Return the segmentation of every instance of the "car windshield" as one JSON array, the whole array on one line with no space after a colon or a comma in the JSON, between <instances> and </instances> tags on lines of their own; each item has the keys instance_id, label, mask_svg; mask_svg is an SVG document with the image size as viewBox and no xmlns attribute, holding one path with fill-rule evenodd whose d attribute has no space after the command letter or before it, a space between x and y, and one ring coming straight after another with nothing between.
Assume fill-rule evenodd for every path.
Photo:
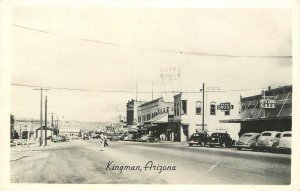
<instances>
[{"instance_id":1,"label":"car windshield","mask_svg":"<svg viewBox=\"0 0 300 191\"><path fill-rule=\"evenodd\" d=\"M271 136L271 133L263 133L262 136Z\"/></svg>"},{"instance_id":2,"label":"car windshield","mask_svg":"<svg viewBox=\"0 0 300 191\"><path fill-rule=\"evenodd\" d=\"M218 133L214 133L210 136L215 138L218 137L223 137L227 134Z\"/></svg>"},{"instance_id":3,"label":"car windshield","mask_svg":"<svg viewBox=\"0 0 300 191\"><path fill-rule=\"evenodd\" d=\"M245 134L241 137L251 137L253 135L251 134Z\"/></svg>"},{"instance_id":4,"label":"car windshield","mask_svg":"<svg viewBox=\"0 0 300 191\"><path fill-rule=\"evenodd\" d=\"M283 134L283 137L292 137L292 134L286 133L288 134Z\"/></svg>"}]
</instances>

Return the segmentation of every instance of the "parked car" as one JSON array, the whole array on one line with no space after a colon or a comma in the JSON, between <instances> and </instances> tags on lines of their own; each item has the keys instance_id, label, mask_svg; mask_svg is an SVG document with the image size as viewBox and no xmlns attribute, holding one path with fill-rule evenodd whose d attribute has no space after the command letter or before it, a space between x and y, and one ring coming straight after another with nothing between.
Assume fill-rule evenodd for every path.
<instances>
[{"instance_id":1,"label":"parked car","mask_svg":"<svg viewBox=\"0 0 300 191\"><path fill-rule=\"evenodd\" d=\"M119 136L119 140L125 140L123 139L129 135L127 134L121 134L123 135Z\"/></svg>"},{"instance_id":2,"label":"parked car","mask_svg":"<svg viewBox=\"0 0 300 191\"><path fill-rule=\"evenodd\" d=\"M281 138L280 136L279 142L277 147L275 147L276 151L280 151L280 152L284 151L285 152L289 152L290 154L291 150L291 146L292 132L290 131L286 131L281 133Z\"/></svg>"},{"instance_id":3,"label":"parked car","mask_svg":"<svg viewBox=\"0 0 300 191\"><path fill-rule=\"evenodd\" d=\"M281 134L281 132L275 131L266 131L262 132L258 139L256 143L256 145L254 149L258 151L266 151L264 150L271 151L273 146L274 148L277 144L278 145Z\"/></svg>"},{"instance_id":4,"label":"parked car","mask_svg":"<svg viewBox=\"0 0 300 191\"><path fill-rule=\"evenodd\" d=\"M234 145L234 141L230 136L228 133L212 133L209 139L208 140L207 145L212 146L210 147L215 146L220 146L224 148L225 147L232 147Z\"/></svg>"},{"instance_id":5,"label":"parked car","mask_svg":"<svg viewBox=\"0 0 300 191\"><path fill-rule=\"evenodd\" d=\"M246 133L242 135L236 143L235 145L237 149L238 150L242 150L243 148L250 149L254 149L258 138L260 135L260 133Z\"/></svg>"},{"instance_id":6,"label":"parked car","mask_svg":"<svg viewBox=\"0 0 300 191\"><path fill-rule=\"evenodd\" d=\"M197 132L199 133L195 133L191 135L191 136L188 140L189 147L190 146L196 145L199 146L206 146L209 138L209 135L207 133Z\"/></svg>"},{"instance_id":7,"label":"parked car","mask_svg":"<svg viewBox=\"0 0 300 191\"><path fill-rule=\"evenodd\" d=\"M129 134L122 140L127 141L136 141L137 139L135 135L136 134Z\"/></svg>"},{"instance_id":8,"label":"parked car","mask_svg":"<svg viewBox=\"0 0 300 191\"><path fill-rule=\"evenodd\" d=\"M139 139L139 142L158 142L161 140L153 135L145 135L143 136Z\"/></svg>"},{"instance_id":9,"label":"parked car","mask_svg":"<svg viewBox=\"0 0 300 191\"><path fill-rule=\"evenodd\" d=\"M89 136L86 134L83 135L83 140L89 140Z\"/></svg>"},{"instance_id":10,"label":"parked car","mask_svg":"<svg viewBox=\"0 0 300 191\"><path fill-rule=\"evenodd\" d=\"M119 136L116 132L115 134L111 135L110 140L111 141L118 141L119 140Z\"/></svg>"}]
</instances>

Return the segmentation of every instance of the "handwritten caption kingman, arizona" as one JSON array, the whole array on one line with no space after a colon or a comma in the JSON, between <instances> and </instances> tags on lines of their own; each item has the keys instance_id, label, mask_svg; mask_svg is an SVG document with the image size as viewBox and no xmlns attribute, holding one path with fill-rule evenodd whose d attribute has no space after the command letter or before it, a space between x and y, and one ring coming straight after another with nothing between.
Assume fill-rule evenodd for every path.
<instances>
[{"instance_id":1,"label":"handwritten caption kingman, arizona","mask_svg":"<svg viewBox=\"0 0 300 191\"><path fill-rule=\"evenodd\" d=\"M168 165L163 165L157 164L157 165L152 161L148 161L144 166L136 165L117 165L113 162L115 161L108 161L106 168L107 171L119 171L119 173L121 173L125 171L136 171L140 172L147 171L156 171L159 173L163 172L164 171L176 171L176 166Z\"/></svg>"}]
</instances>

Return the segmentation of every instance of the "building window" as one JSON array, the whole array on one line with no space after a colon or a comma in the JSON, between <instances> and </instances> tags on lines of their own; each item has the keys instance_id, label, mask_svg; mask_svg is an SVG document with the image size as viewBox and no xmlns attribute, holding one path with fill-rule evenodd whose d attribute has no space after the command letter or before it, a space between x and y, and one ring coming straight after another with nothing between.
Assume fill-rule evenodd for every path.
<instances>
[{"instance_id":1,"label":"building window","mask_svg":"<svg viewBox=\"0 0 300 191\"><path fill-rule=\"evenodd\" d=\"M187 114L187 100L183 100L181 101L182 103L182 114Z\"/></svg>"},{"instance_id":2,"label":"building window","mask_svg":"<svg viewBox=\"0 0 300 191\"><path fill-rule=\"evenodd\" d=\"M225 110L225 112L224 112L226 116L230 115L230 110Z\"/></svg>"},{"instance_id":3,"label":"building window","mask_svg":"<svg viewBox=\"0 0 300 191\"><path fill-rule=\"evenodd\" d=\"M215 103L211 103L210 106L210 115L216 115L216 104Z\"/></svg>"},{"instance_id":4,"label":"building window","mask_svg":"<svg viewBox=\"0 0 300 191\"><path fill-rule=\"evenodd\" d=\"M202 110L201 112L202 108L201 109L202 102L201 101L197 101L196 104L196 115L201 115L201 114Z\"/></svg>"}]
</instances>

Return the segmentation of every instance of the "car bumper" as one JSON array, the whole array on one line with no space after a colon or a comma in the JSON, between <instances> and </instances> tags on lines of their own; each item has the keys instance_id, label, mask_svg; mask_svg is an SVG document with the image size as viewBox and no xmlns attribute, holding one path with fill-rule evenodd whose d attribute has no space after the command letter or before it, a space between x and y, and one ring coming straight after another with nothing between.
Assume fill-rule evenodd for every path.
<instances>
[{"instance_id":1,"label":"car bumper","mask_svg":"<svg viewBox=\"0 0 300 191\"><path fill-rule=\"evenodd\" d=\"M193 141L189 141L188 144L199 144L199 142Z\"/></svg>"},{"instance_id":2,"label":"car bumper","mask_svg":"<svg viewBox=\"0 0 300 191\"><path fill-rule=\"evenodd\" d=\"M218 146L220 146L222 144L220 143L208 142L207 145Z\"/></svg>"},{"instance_id":3,"label":"car bumper","mask_svg":"<svg viewBox=\"0 0 300 191\"><path fill-rule=\"evenodd\" d=\"M235 147L240 148L253 148L253 146L245 144L240 144L242 145L235 145Z\"/></svg>"}]
</instances>

